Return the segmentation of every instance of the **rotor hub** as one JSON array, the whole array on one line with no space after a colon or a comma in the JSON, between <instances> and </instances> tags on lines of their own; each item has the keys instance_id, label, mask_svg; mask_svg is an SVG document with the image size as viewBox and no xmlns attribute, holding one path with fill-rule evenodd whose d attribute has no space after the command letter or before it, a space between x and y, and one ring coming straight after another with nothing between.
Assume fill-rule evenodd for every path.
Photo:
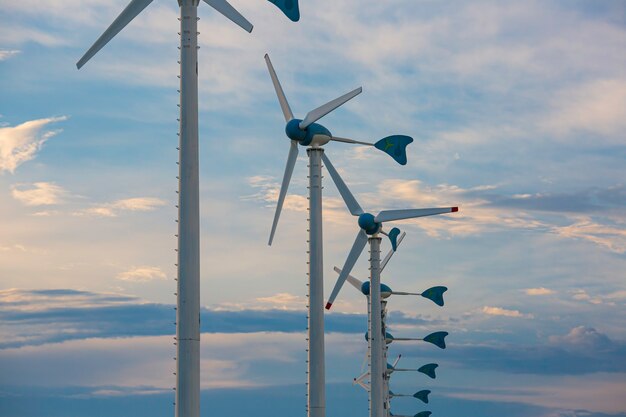
<instances>
[{"instance_id":1,"label":"rotor hub","mask_svg":"<svg viewBox=\"0 0 626 417\"><path fill-rule=\"evenodd\" d=\"M359 216L358 221L359 227L365 231L369 235L373 235L377 233L381 230L382 224L375 221L375 217L369 213L364 213Z\"/></svg>"}]
</instances>

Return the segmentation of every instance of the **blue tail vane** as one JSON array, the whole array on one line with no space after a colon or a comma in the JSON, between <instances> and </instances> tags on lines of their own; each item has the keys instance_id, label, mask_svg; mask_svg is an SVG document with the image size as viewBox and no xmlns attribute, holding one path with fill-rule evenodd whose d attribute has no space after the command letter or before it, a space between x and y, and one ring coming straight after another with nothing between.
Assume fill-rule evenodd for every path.
<instances>
[{"instance_id":1,"label":"blue tail vane","mask_svg":"<svg viewBox=\"0 0 626 417\"><path fill-rule=\"evenodd\" d=\"M428 335L422 339L425 341L433 344L442 349L446 349L445 338L450 333L443 331L438 331L440 332L435 332Z\"/></svg>"},{"instance_id":2,"label":"blue tail vane","mask_svg":"<svg viewBox=\"0 0 626 417\"><path fill-rule=\"evenodd\" d=\"M439 365L435 363L430 363L425 365L424 365L419 368L418 371L428 376L433 379L436 379L436 375L435 370Z\"/></svg>"},{"instance_id":3,"label":"blue tail vane","mask_svg":"<svg viewBox=\"0 0 626 417\"><path fill-rule=\"evenodd\" d=\"M391 242L392 248L394 252L397 250L397 238L400 233L400 229L399 229L395 226L388 234L388 236Z\"/></svg>"},{"instance_id":4,"label":"blue tail vane","mask_svg":"<svg viewBox=\"0 0 626 417\"><path fill-rule=\"evenodd\" d=\"M412 396L418 399L427 404L429 403L428 395L432 392L429 390L422 390L417 392Z\"/></svg>"},{"instance_id":5,"label":"blue tail vane","mask_svg":"<svg viewBox=\"0 0 626 417\"><path fill-rule=\"evenodd\" d=\"M432 413L433 412L427 411L423 411L414 415L414 417L429 417Z\"/></svg>"},{"instance_id":6,"label":"blue tail vane","mask_svg":"<svg viewBox=\"0 0 626 417\"><path fill-rule=\"evenodd\" d=\"M298 4L298 0L268 0L272 3L278 7L288 18L294 22L299 21L300 17L299 7Z\"/></svg>"},{"instance_id":7,"label":"blue tail vane","mask_svg":"<svg viewBox=\"0 0 626 417\"><path fill-rule=\"evenodd\" d=\"M409 144L413 142L413 138L403 135L393 135L384 138L375 143L375 147L391 156L397 162L402 165L406 165L407 161L406 148Z\"/></svg>"},{"instance_id":8,"label":"blue tail vane","mask_svg":"<svg viewBox=\"0 0 626 417\"><path fill-rule=\"evenodd\" d=\"M428 289L424 291L421 295L425 298L429 299L439 306L444 306L443 292L447 291L447 287L443 286L436 286Z\"/></svg>"}]
</instances>

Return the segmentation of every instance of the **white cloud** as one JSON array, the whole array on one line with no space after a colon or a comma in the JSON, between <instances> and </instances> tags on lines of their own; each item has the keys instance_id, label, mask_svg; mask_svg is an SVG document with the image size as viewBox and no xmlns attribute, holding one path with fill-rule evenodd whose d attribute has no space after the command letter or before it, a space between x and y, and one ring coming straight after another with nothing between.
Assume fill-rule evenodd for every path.
<instances>
[{"instance_id":1,"label":"white cloud","mask_svg":"<svg viewBox=\"0 0 626 417\"><path fill-rule=\"evenodd\" d=\"M539 288L529 288L524 290L524 292L528 295L534 296L547 295L553 294L556 292L553 290L542 287L537 287Z\"/></svg>"},{"instance_id":2,"label":"white cloud","mask_svg":"<svg viewBox=\"0 0 626 417\"><path fill-rule=\"evenodd\" d=\"M524 314L517 310L512 310L496 307L484 306L482 310L483 313L488 315L501 316L517 318L534 318L533 314Z\"/></svg>"},{"instance_id":3,"label":"white cloud","mask_svg":"<svg viewBox=\"0 0 626 417\"><path fill-rule=\"evenodd\" d=\"M16 50L12 50L0 49L0 61L6 60L20 53L22 51Z\"/></svg>"},{"instance_id":4,"label":"white cloud","mask_svg":"<svg viewBox=\"0 0 626 417\"><path fill-rule=\"evenodd\" d=\"M147 197L137 197L135 198L123 199L102 205L89 208L73 213L76 215L89 215L99 217L116 217L122 212L126 211L137 212L144 212L156 210L158 208L163 206L167 203L159 198Z\"/></svg>"},{"instance_id":5,"label":"white cloud","mask_svg":"<svg viewBox=\"0 0 626 417\"><path fill-rule=\"evenodd\" d=\"M256 298L256 301L266 304L268 304L273 308L281 309L286 310L304 310L306 305L306 299L300 296L295 295L288 293L278 293L272 296Z\"/></svg>"},{"instance_id":6,"label":"white cloud","mask_svg":"<svg viewBox=\"0 0 626 417\"><path fill-rule=\"evenodd\" d=\"M118 279L126 281L139 282L147 282L155 280L163 280L167 277L164 271L158 267L148 266L140 266L138 267L134 267L124 272L119 273L117 276Z\"/></svg>"},{"instance_id":7,"label":"white cloud","mask_svg":"<svg viewBox=\"0 0 626 417\"><path fill-rule=\"evenodd\" d=\"M620 143L624 144L624 137L620 135L626 128L626 79L602 79L588 82L582 85L573 87L558 94L553 104L554 109L552 113L547 115L546 119L543 123L546 128L559 135L565 135L573 131L581 131L595 133L608 136L618 134L615 138Z\"/></svg>"},{"instance_id":8,"label":"white cloud","mask_svg":"<svg viewBox=\"0 0 626 417\"><path fill-rule=\"evenodd\" d=\"M13 127L0 127L0 172L5 171L13 173L18 166L25 162L33 159L46 141L53 136L62 131L60 130L45 130L49 124L66 120L68 117L62 116L29 121Z\"/></svg>"},{"instance_id":9,"label":"white cloud","mask_svg":"<svg viewBox=\"0 0 626 417\"><path fill-rule=\"evenodd\" d=\"M583 239L589 241L606 248L613 252L622 254L626 252L626 229L620 226L615 226L607 224L602 224L587 216L572 216L573 223L566 226L553 226L552 231L559 236L576 239Z\"/></svg>"},{"instance_id":10,"label":"white cloud","mask_svg":"<svg viewBox=\"0 0 626 417\"><path fill-rule=\"evenodd\" d=\"M603 303L604 302L602 298L598 296L592 296L588 294L585 290L581 289L571 290L573 300L584 301L589 302L589 303L598 305Z\"/></svg>"},{"instance_id":11,"label":"white cloud","mask_svg":"<svg viewBox=\"0 0 626 417\"><path fill-rule=\"evenodd\" d=\"M55 205L62 203L63 196L67 194L66 190L56 184L47 182L36 182L27 186L30 188L24 188L23 183L12 187L11 193L14 198L23 204L29 206Z\"/></svg>"}]
</instances>

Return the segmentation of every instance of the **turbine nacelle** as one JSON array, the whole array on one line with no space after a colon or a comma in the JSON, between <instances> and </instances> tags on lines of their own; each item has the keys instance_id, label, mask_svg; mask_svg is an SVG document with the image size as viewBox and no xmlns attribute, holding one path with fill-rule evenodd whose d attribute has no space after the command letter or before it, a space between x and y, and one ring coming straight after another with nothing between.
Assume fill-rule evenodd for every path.
<instances>
[{"instance_id":1,"label":"turbine nacelle","mask_svg":"<svg viewBox=\"0 0 626 417\"><path fill-rule=\"evenodd\" d=\"M384 300L385 299L389 297L393 294L393 292L391 288L385 284L381 284L381 296ZM366 281L361 284L360 292L361 291L364 295L369 296L370 292L370 281Z\"/></svg>"},{"instance_id":2,"label":"turbine nacelle","mask_svg":"<svg viewBox=\"0 0 626 417\"><path fill-rule=\"evenodd\" d=\"M331 140L332 136L331 132L327 128L317 123L312 123L304 128L299 127L303 121L300 119L293 119L286 123L285 132L289 139L297 141L301 146L323 146Z\"/></svg>"}]
</instances>

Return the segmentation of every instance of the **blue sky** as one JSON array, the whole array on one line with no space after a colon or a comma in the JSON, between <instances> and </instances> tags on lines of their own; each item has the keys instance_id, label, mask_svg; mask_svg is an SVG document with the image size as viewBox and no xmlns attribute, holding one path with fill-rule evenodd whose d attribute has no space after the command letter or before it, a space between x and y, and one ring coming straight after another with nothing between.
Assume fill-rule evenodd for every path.
<instances>
[{"instance_id":1,"label":"blue sky","mask_svg":"<svg viewBox=\"0 0 626 417\"><path fill-rule=\"evenodd\" d=\"M371 141L395 132L415 137L404 168L371 149L332 143L325 150L363 206L370 210L459 205L460 213L398 224L408 234L382 279L395 290L415 292L436 284L450 287L444 309L406 296L390 300L390 323L394 336L420 336L435 330L449 330L449 348L442 352L421 344L395 343L390 348L409 367L437 360L441 366L437 381L416 380L414 375L394 375L392 390L411 393L428 385L433 391L432 411L440 416L626 416L626 226L626 53L626 2L562 1L301 1L302 21L292 24L267 2L243 0L233 3L256 27L249 35L203 4L199 7L203 346L203 413L283 415L305 412L306 161L299 159L273 247L266 245L288 146L283 120L262 56L269 53L296 116L362 84L365 92L322 121L336 135ZM79 72L74 63L125 6L125 1L0 1L0 370L0 416L77 416L168 415L172 413L175 253L177 105L177 3L157 0ZM350 383L359 374L365 349L365 299L348 287L327 316L328 417L367 411L366 393ZM327 176L325 191L325 289L328 294L357 229ZM422 408L402 397L393 405L397 413L413 414ZM355 266L355 276L367 278L366 256Z\"/></svg>"}]
</instances>

